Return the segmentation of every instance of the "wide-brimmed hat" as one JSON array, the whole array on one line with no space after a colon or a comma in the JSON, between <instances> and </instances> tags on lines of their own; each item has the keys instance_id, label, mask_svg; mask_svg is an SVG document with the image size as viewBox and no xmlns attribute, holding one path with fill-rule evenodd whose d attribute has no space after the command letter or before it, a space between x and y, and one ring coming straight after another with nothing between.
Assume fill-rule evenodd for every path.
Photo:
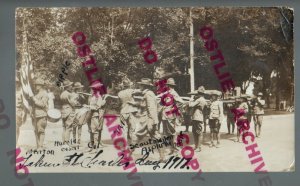
<instances>
[{"instance_id":1,"label":"wide-brimmed hat","mask_svg":"<svg viewBox=\"0 0 300 186\"><path fill-rule=\"evenodd\" d=\"M63 83L62 87L67 87L72 85L74 83L69 80L67 78Z\"/></svg>"},{"instance_id":2,"label":"wide-brimmed hat","mask_svg":"<svg viewBox=\"0 0 300 186\"><path fill-rule=\"evenodd\" d=\"M130 87L133 83L127 79L124 79L122 82L122 86L125 87Z\"/></svg>"},{"instance_id":3,"label":"wide-brimmed hat","mask_svg":"<svg viewBox=\"0 0 300 186\"><path fill-rule=\"evenodd\" d=\"M206 94L204 86L200 86L197 90L198 93L201 94Z\"/></svg>"},{"instance_id":4,"label":"wide-brimmed hat","mask_svg":"<svg viewBox=\"0 0 300 186\"><path fill-rule=\"evenodd\" d=\"M200 86L197 90L193 91L192 91L186 94L192 95L205 94L206 94L205 89L203 86Z\"/></svg>"},{"instance_id":5,"label":"wide-brimmed hat","mask_svg":"<svg viewBox=\"0 0 300 186\"><path fill-rule=\"evenodd\" d=\"M211 95L215 95L218 96L222 95L222 92L221 92L217 90L211 90L209 94Z\"/></svg>"},{"instance_id":6,"label":"wide-brimmed hat","mask_svg":"<svg viewBox=\"0 0 300 186\"><path fill-rule=\"evenodd\" d=\"M142 85L153 86L152 82L150 78L142 78L140 82L137 82L137 83Z\"/></svg>"},{"instance_id":7,"label":"wide-brimmed hat","mask_svg":"<svg viewBox=\"0 0 300 186\"><path fill-rule=\"evenodd\" d=\"M103 83L102 85L102 83L98 81L97 83L94 83L88 87L95 88L100 87L104 85Z\"/></svg>"},{"instance_id":8,"label":"wide-brimmed hat","mask_svg":"<svg viewBox=\"0 0 300 186\"><path fill-rule=\"evenodd\" d=\"M264 95L260 92L256 95L258 96L262 96Z\"/></svg>"},{"instance_id":9,"label":"wide-brimmed hat","mask_svg":"<svg viewBox=\"0 0 300 186\"><path fill-rule=\"evenodd\" d=\"M45 84L44 80L40 79L38 79L33 83L36 85L45 85Z\"/></svg>"},{"instance_id":10,"label":"wide-brimmed hat","mask_svg":"<svg viewBox=\"0 0 300 186\"><path fill-rule=\"evenodd\" d=\"M73 89L74 88L75 89L84 87L80 82L75 82L74 85Z\"/></svg>"},{"instance_id":11,"label":"wide-brimmed hat","mask_svg":"<svg viewBox=\"0 0 300 186\"><path fill-rule=\"evenodd\" d=\"M175 81L173 78L168 78L166 84L167 85L169 85L176 86Z\"/></svg>"}]
</instances>

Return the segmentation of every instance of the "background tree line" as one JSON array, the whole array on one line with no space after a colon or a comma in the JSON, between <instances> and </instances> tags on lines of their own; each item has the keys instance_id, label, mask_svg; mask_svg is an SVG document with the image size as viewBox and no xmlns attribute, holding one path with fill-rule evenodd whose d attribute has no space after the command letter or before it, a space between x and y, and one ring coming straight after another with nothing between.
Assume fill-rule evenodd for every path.
<instances>
[{"instance_id":1,"label":"background tree line","mask_svg":"<svg viewBox=\"0 0 300 186\"><path fill-rule=\"evenodd\" d=\"M276 106L279 107L279 100L287 100L293 102L294 92L293 11L287 8L275 8L191 8L192 16L190 16L190 8L44 8L19 8L16 12L16 30L17 66L19 69L24 49L23 32L27 33L27 49L34 67L35 75L45 79L47 84L54 89L59 89L55 86L62 63L66 60L71 60L71 65L67 78L74 82L79 81L88 86L87 80L81 65L82 59L78 58L75 47L70 36L77 31L83 31L88 38L88 44L94 53L98 65L101 69L101 74L106 85L111 88L120 83L124 77L136 82L144 77L155 78L155 72L171 73L180 87L179 93L183 95L190 91L188 70L190 57L190 17L194 26L194 37L195 87L204 86L208 89L220 89L219 82L214 74L208 55L199 36L199 29L206 24L214 29L214 36L219 43L219 47L222 51L227 65L236 85L242 88L244 93L250 82L254 82L254 93L263 92L267 99L272 95L276 101ZM137 45L138 40L146 36L150 36L153 42L153 49L158 55L159 61L150 66L144 61L142 52Z\"/></svg>"}]
</instances>

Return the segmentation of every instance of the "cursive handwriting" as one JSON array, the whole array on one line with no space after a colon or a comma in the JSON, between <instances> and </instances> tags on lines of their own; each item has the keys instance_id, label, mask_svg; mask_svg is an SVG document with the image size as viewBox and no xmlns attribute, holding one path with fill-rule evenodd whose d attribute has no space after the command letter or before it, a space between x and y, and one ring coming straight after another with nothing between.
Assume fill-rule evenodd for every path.
<instances>
[{"instance_id":1,"label":"cursive handwriting","mask_svg":"<svg viewBox=\"0 0 300 186\"><path fill-rule=\"evenodd\" d=\"M151 161L146 159L149 157L149 153L148 153L146 154L141 158L140 158L135 161L135 164L140 165L146 165L153 166L153 170L156 170L156 168L160 168L159 164L161 163L158 161Z\"/></svg>"}]
</instances>

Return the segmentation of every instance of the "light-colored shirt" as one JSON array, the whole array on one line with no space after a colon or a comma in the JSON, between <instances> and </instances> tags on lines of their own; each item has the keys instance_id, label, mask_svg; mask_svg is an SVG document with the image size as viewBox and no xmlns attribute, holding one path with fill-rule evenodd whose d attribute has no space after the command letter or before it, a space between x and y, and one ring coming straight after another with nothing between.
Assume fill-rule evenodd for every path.
<instances>
[{"instance_id":1,"label":"light-colored shirt","mask_svg":"<svg viewBox=\"0 0 300 186\"><path fill-rule=\"evenodd\" d=\"M72 106L72 107L76 105L76 94L74 93L72 93L66 90L65 90L61 93L60 98L63 105L66 104L68 104Z\"/></svg>"},{"instance_id":2,"label":"light-colored shirt","mask_svg":"<svg viewBox=\"0 0 300 186\"><path fill-rule=\"evenodd\" d=\"M204 108L207 104L207 103L204 97L201 97L199 98L194 101L190 101L189 103L189 107L193 107L194 111L192 114L192 120L201 121L203 121L203 112Z\"/></svg>"},{"instance_id":3,"label":"light-colored shirt","mask_svg":"<svg viewBox=\"0 0 300 186\"><path fill-rule=\"evenodd\" d=\"M173 108L175 104L178 108L178 105L176 105L176 102L184 103L183 99L182 99L176 91L172 88L169 89L169 90L159 95L159 96L163 96L164 94L168 94L168 93L173 96L174 102L173 104L168 106L162 105L162 119L164 120L171 119L175 119L177 115L175 114L167 114L167 112L170 112ZM171 98L167 97L166 97L164 101L167 103L171 101Z\"/></svg>"},{"instance_id":4,"label":"light-colored shirt","mask_svg":"<svg viewBox=\"0 0 300 186\"><path fill-rule=\"evenodd\" d=\"M223 116L223 103L221 101L217 100L215 101L213 101L210 106L210 112L209 119L221 119Z\"/></svg>"},{"instance_id":5,"label":"light-colored shirt","mask_svg":"<svg viewBox=\"0 0 300 186\"><path fill-rule=\"evenodd\" d=\"M238 108L242 110L243 110L244 113L241 117L240 115L240 119L247 119L246 114L248 114L249 110L248 104L246 102L242 102L239 106Z\"/></svg>"},{"instance_id":6,"label":"light-colored shirt","mask_svg":"<svg viewBox=\"0 0 300 186\"><path fill-rule=\"evenodd\" d=\"M242 102L239 106L238 108L244 110L245 114L247 114L249 112L249 108L247 103L246 102Z\"/></svg>"},{"instance_id":7,"label":"light-colored shirt","mask_svg":"<svg viewBox=\"0 0 300 186\"><path fill-rule=\"evenodd\" d=\"M103 111L100 111L103 107L105 104L105 103L101 96L95 97L97 96L90 96L88 101L89 103L90 108L92 112L92 117L96 117L99 116L99 112L103 113L101 112Z\"/></svg>"},{"instance_id":8,"label":"light-colored shirt","mask_svg":"<svg viewBox=\"0 0 300 186\"><path fill-rule=\"evenodd\" d=\"M40 90L34 97L33 95L33 99L35 106L35 116L38 117L45 117L47 116L48 102L48 95L46 90Z\"/></svg>"},{"instance_id":9,"label":"light-colored shirt","mask_svg":"<svg viewBox=\"0 0 300 186\"><path fill-rule=\"evenodd\" d=\"M128 102L132 102L133 101L133 97L132 95L134 91L134 89L124 89L126 90L121 90L118 94L118 96L120 99L122 103L121 108L120 114L121 112L121 114L125 114L133 112L136 112L137 110L138 109L130 104L128 104Z\"/></svg>"},{"instance_id":10,"label":"light-colored shirt","mask_svg":"<svg viewBox=\"0 0 300 186\"><path fill-rule=\"evenodd\" d=\"M259 115L260 115L264 114L264 110L263 106L265 105L265 100L260 99L256 99L254 105L254 114Z\"/></svg>"},{"instance_id":11,"label":"light-colored shirt","mask_svg":"<svg viewBox=\"0 0 300 186\"><path fill-rule=\"evenodd\" d=\"M148 116L152 119L153 119L154 124L158 124L158 115L157 102L156 97L153 91L147 89L143 91L146 104L146 108Z\"/></svg>"}]
</instances>

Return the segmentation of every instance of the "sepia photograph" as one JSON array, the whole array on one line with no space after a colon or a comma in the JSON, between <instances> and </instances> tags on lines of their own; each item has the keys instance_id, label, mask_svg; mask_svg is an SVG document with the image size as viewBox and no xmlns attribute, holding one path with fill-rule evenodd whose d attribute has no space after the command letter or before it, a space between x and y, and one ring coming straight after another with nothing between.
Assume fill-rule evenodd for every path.
<instances>
[{"instance_id":1,"label":"sepia photograph","mask_svg":"<svg viewBox=\"0 0 300 186\"><path fill-rule=\"evenodd\" d=\"M194 172L195 176L191 179L202 179L201 172L295 172L294 57L294 9L287 7L188 7L168 8L164 7L142 8L103 8L99 7L71 8L20 8L16 8L16 78L16 154L25 158L21 166L27 167L30 173L107 172L129 173L144 172Z\"/></svg>"}]
</instances>

